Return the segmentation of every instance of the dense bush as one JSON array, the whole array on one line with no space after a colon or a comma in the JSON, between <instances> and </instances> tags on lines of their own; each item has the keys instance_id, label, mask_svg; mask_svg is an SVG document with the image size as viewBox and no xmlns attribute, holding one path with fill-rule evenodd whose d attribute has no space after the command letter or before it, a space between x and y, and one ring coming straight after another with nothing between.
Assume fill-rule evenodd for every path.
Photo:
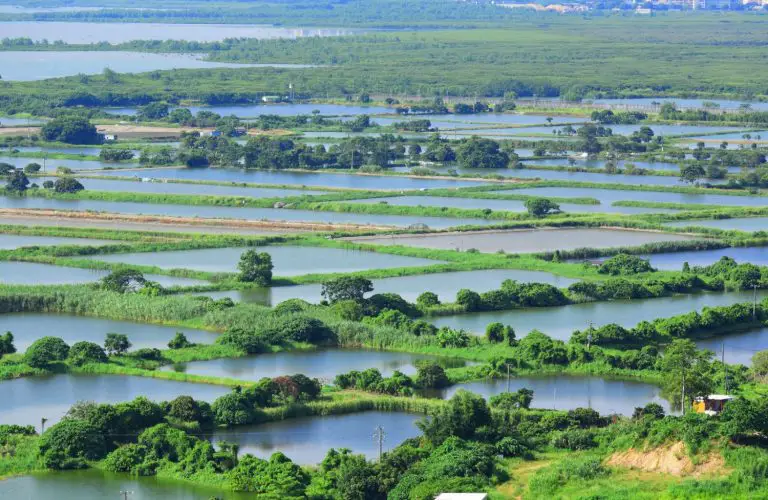
<instances>
[{"instance_id":1,"label":"dense bush","mask_svg":"<svg viewBox=\"0 0 768 500\"><path fill-rule=\"evenodd\" d=\"M334 380L334 384L343 389L347 389L351 388L366 391L386 394L407 396L413 394L413 384L410 378L396 370L391 377L384 378L378 369L371 368L361 371L351 371L337 376Z\"/></svg>"},{"instance_id":2,"label":"dense bush","mask_svg":"<svg viewBox=\"0 0 768 500\"><path fill-rule=\"evenodd\" d=\"M65 419L51 427L41 436L39 448L42 459L46 467L54 469L73 469L86 467L86 460L94 460L102 458L106 453L106 444L104 438L99 432L97 428L85 421L73 419Z\"/></svg>"},{"instance_id":3,"label":"dense bush","mask_svg":"<svg viewBox=\"0 0 768 500\"><path fill-rule=\"evenodd\" d=\"M633 255L621 253L608 259L598 267L598 272L602 274L617 275L629 275L654 271L649 261Z\"/></svg>"},{"instance_id":4,"label":"dense bush","mask_svg":"<svg viewBox=\"0 0 768 500\"><path fill-rule=\"evenodd\" d=\"M61 338L47 336L39 339L32 343L27 349L24 356L24 361L29 365L36 368L44 368L53 363L66 360L69 354L70 348Z\"/></svg>"},{"instance_id":5,"label":"dense bush","mask_svg":"<svg viewBox=\"0 0 768 500\"><path fill-rule=\"evenodd\" d=\"M96 128L85 118L73 116L67 116L53 119L44 124L41 130L41 136L47 141L55 141L73 144L100 144L104 139L98 134Z\"/></svg>"},{"instance_id":6,"label":"dense bush","mask_svg":"<svg viewBox=\"0 0 768 500\"><path fill-rule=\"evenodd\" d=\"M85 341L81 341L72 345L69 351L69 361L76 366L79 366L88 363L106 363L108 360L107 356L103 349L97 344Z\"/></svg>"}]
</instances>

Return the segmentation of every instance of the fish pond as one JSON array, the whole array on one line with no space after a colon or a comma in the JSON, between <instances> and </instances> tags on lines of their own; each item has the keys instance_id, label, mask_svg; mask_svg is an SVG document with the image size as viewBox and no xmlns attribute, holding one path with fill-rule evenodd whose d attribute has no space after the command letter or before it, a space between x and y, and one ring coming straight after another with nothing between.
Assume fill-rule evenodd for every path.
<instances>
[{"instance_id":1,"label":"fish pond","mask_svg":"<svg viewBox=\"0 0 768 500\"><path fill-rule=\"evenodd\" d=\"M681 270L683 263L687 262L691 266L705 266L713 264L723 257L730 257L740 263L750 263L763 266L768 265L768 247L733 247L711 250L678 252L644 255L639 256L649 260L654 268L665 270Z\"/></svg>"},{"instance_id":2,"label":"fish pond","mask_svg":"<svg viewBox=\"0 0 768 500\"><path fill-rule=\"evenodd\" d=\"M597 326L615 323L627 328L633 327L642 321L650 321L657 318L664 318L700 310L706 306L722 306L742 302L753 302L753 291L735 291L722 293L703 293L680 295L654 299L605 301L575 304L559 307L526 308L440 317L433 319L432 323L439 327L446 326L453 328L463 329L478 335L484 334L486 326L493 322L500 322L512 326L520 339L535 328L554 338L566 341L571 337L572 331L586 329L592 322ZM768 290L758 290L757 296L760 300L768 295Z\"/></svg>"},{"instance_id":3,"label":"fish pond","mask_svg":"<svg viewBox=\"0 0 768 500\"><path fill-rule=\"evenodd\" d=\"M118 333L127 335L133 349L144 348L165 348L176 332L183 332L191 342L209 344L215 341L217 334L213 332L194 329L98 318L92 317L50 313L0 313L0 332L11 331L14 336L14 344L21 353L34 341L44 336L53 335L61 338L70 345L79 341L89 341L102 345L107 333Z\"/></svg>"},{"instance_id":4,"label":"fish pond","mask_svg":"<svg viewBox=\"0 0 768 500\"><path fill-rule=\"evenodd\" d=\"M361 371L371 368L377 369L386 377L391 376L396 370L409 375L415 375L420 362L436 362L445 368L452 368L466 366L467 362L460 359L399 352L356 349L319 349L310 351L288 351L238 358L230 358L183 363L162 368L167 370L198 375L257 381L264 377L272 378L285 375L303 374L312 378L318 378L329 383L338 375L354 370Z\"/></svg>"},{"instance_id":5,"label":"fish pond","mask_svg":"<svg viewBox=\"0 0 768 500\"><path fill-rule=\"evenodd\" d=\"M422 235L397 235L387 236L353 237L348 240L364 243L391 245L401 245L427 248L468 250L472 248L490 253L502 250L507 253L532 253L559 250L570 250L583 247L600 248L619 246L632 246L665 241L683 241L697 238L693 236L657 232L611 229L580 229L546 229L450 233Z\"/></svg>"},{"instance_id":6,"label":"fish pond","mask_svg":"<svg viewBox=\"0 0 768 500\"><path fill-rule=\"evenodd\" d=\"M217 430L212 437L214 445L222 440L239 444L240 453L248 453L266 459L275 452L280 451L297 463L307 465L320 463L330 448L348 448L354 453L365 455L369 460L378 456L378 444L372 436L377 426L382 426L386 434L384 445L384 452L392 449L407 439L419 436L421 433L415 424L423 416L415 414L392 412L369 411L360 413L309 417L290 419L252 426L240 426L235 429Z\"/></svg>"},{"instance_id":7,"label":"fish pond","mask_svg":"<svg viewBox=\"0 0 768 500\"><path fill-rule=\"evenodd\" d=\"M511 392L524 388L535 391L531 408L563 410L571 410L577 408L591 408L602 414L616 414L631 416L635 407L642 407L649 403L659 403L669 412L669 403L660 396L661 390L656 386L642 382L587 376L556 375L536 377L513 377L507 382L506 378L471 382L458 384L432 394L445 398L451 398L458 390L467 390L487 398L506 392L508 387Z\"/></svg>"},{"instance_id":8,"label":"fish pond","mask_svg":"<svg viewBox=\"0 0 768 500\"><path fill-rule=\"evenodd\" d=\"M11 261L0 261L0 283L39 285L67 284L93 282L108 275L111 271L103 270L85 269L29 262ZM145 273L144 278L158 283L164 287L206 285L205 281L188 278Z\"/></svg>"},{"instance_id":9,"label":"fish pond","mask_svg":"<svg viewBox=\"0 0 768 500\"><path fill-rule=\"evenodd\" d=\"M31 197L16 197L0 196L0 208L31 209L46 209L103 212L124 214L170 216L192 218L200 218L291 221L406 227L416 224L423 224L436 229L468 225L491 225L499 221L483 219L387 215L348 213L270 208L232 207L226 206L164 204L86 200L68 200Z\"/></svg>"},{"instance_id":10,"label":"fish pond","mask_svg":"<svg viewBox=\"0 0 768 500\"><path fill-rule=\"evenodd\" d=\"M268 252L272 258L275 276L296 276L308 274L315 274L362 271L362 270L433 265L443 263L443 261L348 249L294 246L265 246L261 247L250 247L260 252ZM144 253L131 253L87 256L93 260L170 268L182 268L210 272L236 272L240 257L248 248L223 248Z\"/></svg>"},{"instance_id":11,"label":"fish pond","mask_svg":"<svg viewBox=\"0 0 768 500\"><path fill-rule=\"evenodd\" d=\"M768 231L768 217L754 217L750 218L726 218L714 220L696 220L667 223L666 225L674 227L703 227L727 230L736 230L749 232L764 231Z\"/></svg>"},{"instance_id":12,"label":"fish pond","mask_svg":"<svg viewBox=\"0 0 768 500\"><path fill-rule=\"evenodd\" d=\"M500 269L437 273L389 278L373 279L374 293L397 293L409 302L415 302L419 295L427 291L437 294L440 300L444 302L453 301L458 290L471 286L474 291L483 292L500 288L502 282L508 279L523 282L547 283L560 287L566 287L577 280L539 271ZM298 298L315 304L321 300L321 284L310 284L306 285L288 286L217 292L202 292L198 294L216 298L229 297L236 301L257 303L265 305L275 305L292 298Z\"/></svg>"},{"instance_id":13,"label":"fish pond","mask_svg":"<svg viewBox=\"0 0 768 500\"><path fill-rule=\"evenodd\" d=\"M124 242L117 240L103 240L84 238L63 237L43 236L21 235L0 233L0 249L13 249L22 247L45 246L60 246L64 245L87 246L98 246L120 244Z\"/></svg>"},{"instance_id":14,"label":"fish pond","mask_svg":"<svg viewBox=\"0 0 768 500\"><path fill-rule=\"evenodd\" d=\"M43 417L48 419L48 426L56 423L63 417L73 404L79 401L93 401L97 403L115 403L128 401L140 396L148 397L154 401L169 401L181 395L187 395L196 399L210 402L230 391L227 387L210 384L198 384L143 377L137 377L118 375L89 375L59 374L45 377L29 377L3 381L0 385L0 401L3 401L3 408L0 414L0 424L38 425Z\"/></svg>"}]
</instances>

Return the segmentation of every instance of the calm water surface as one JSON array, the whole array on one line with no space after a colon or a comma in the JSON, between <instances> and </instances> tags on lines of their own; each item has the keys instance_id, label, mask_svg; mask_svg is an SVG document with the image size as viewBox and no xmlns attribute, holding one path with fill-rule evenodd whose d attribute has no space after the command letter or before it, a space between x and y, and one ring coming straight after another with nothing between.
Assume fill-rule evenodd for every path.
<instances>
[{"instance_id":1,"label":"calm water surface","mask_svg":"<svg viewBox=\"0 0 768 500\"><path fill-rule=\"evenodd\" d=\"M401 206L448 207L467 209L491 209L495 211L504 211L521 212L525 211L524 201L512 200L444 197L434 196L401 196L353 200L349 200L350 203L361 203L370 204L385 203L390 205ZM559 203L560 209L565 212L586 213L620 213L627 214L673 212L673 210L649 208L612 206L608 203L594 205L566 203Z\"/></svg>"},{"instance_id":2,"label":"calm water surface","mask_svg":"<svg viewBox=\"0 0 768 500\"><path fill-rule=\"evenodd\" d=\"M373 115L393 112L393 109L379 106L363 106L313 103L282 103L276 104L233 105L209 106L191 106L187 107L194 114L202 110L213 112L223 116L235 115L241 118L252 118L262 115L277 115L281 116L310 115L315 111L324 116L350 116L364 114ZM124 115L134 115L139 111L135 108L106 108L105 112Z\"/></svg>"},{"instance_id":3,"label":"calm water surface","mask_svg":"<svg viewBox=\"0 0 768 500\"><path fill-rule=\"evenodd\" d=\"M50 335L60 337L70 345L78 341L90 341L102 345L107 333L119 333L127 335L133 345L133 349L148 347L157 348L167 348L168 341L172 339L177 331L183 332L192 343L212 343L217 337L216 333L193 329L98 318L63 314L45 313L10 313L0 315L0 332L11 331L14 335L14 344L21 353L33 342L39 338Z\"/></svg>"},{"instance_id":4,"label":"calm water surface","mask_svg":"<svg viewBox=\"0 0 768 500\"><path fill-rule=\"evenodd\" d=\"M656 268L664 270L681 270L683 263L687 262L692 266L706 266L714 263L724 256L730 257L741 263L747 262L758 265L768 265L768 247L736 247L711 250L666 253L660 254L641 255L642 258L649 259L652 265Z\"/></svg>"},{"instance_id":5,"label":"calm water surface","mask_svg":"<svg viewBox=\"0 0 768 500\"><path fill-rule=\"evenodd\" d=\"M724 206L768 206L768 197L750 196L737 196L706 194L690 194L648 191L628 191L605 189L544 187L542 188L529 188L514 190L509 192L519 194L524 194L545 197L589 197L598 199L603 204L609 205L614 202L627 200L689 204L704 204Z\"/></svg>"},{"instance_id":6,"label":"calm water surface","mask_svg":"<svg viewBox=\"0 0 768 500\"><path fill-rule=\"evenodd\" d=\"M483 219L400 216L312 211L307 210L214 206L161 204L83 200L64 200L27 197L14 197L0 196L0 208L54 209L61 210L85 211L187 217L240 219L247 220L269 220L359 224L408 227L413 224L425 224L431 228L444 228L467 225L491 225L499 221Z\"/></svg>"},{"instance_id":7,"label":"calm water surface","mask_svg":"<svg viewBox=\"0 0 768 500\"><path fill-rule=\"evenodd\" d=\"M48 285L92 282L102 278L111 272L106 270L84 269L28 262L8 261L0 261L0 283L28 284L33 285L41 284ZM146 279L156 282L165 287L178 286L190 286L207 284L206 281L188 278L153 274L144 274Z\"/></svg>"},{"instance_id":8,"label":"calm water surface","mask_svg":"<svg viewBox=\"0 0 768 500\"><path fill-rule=\"evenodd\" d=\"M57 22L44 22L21 21L0 23L0 31L4 37L13 38L25 37L38 41L44 39L51 41L63 41L70 44L85 44L103 42L117 44L135 40L182 40L203 42L218 41L228 38L256 38L261 39L310 37L317 36L339 36L359 32L355 30L332 28L328 29L322 28L287 28L253 25L203 24L123 23Z\"/></svg>"},{"instance_id":9,"label":"calm water surface","mask_svg":"<svg viewBox=\"0 0 768 500\"><path fill-rule=\"evenodd\" d=\"M371 460L378 455L378 445L372 437L376 427L380 425L384 427L385 434L384 451L392 449L407 439L419 436L421 433L414 423L423 416L414 414L371 411L373 412L291 419L253 426L243 426L230 430L216 430L212 440L215 444L221 441L237 442L240 446L240 453L249 453L258 457L267 458L276 451L280 451L297 463L309 465L321 462L330 448L350 448L354 453L363 454Z\"/></svg>"},{"instance_id":10,"label":"calm water surface","mask_svg":"<svg viewBox=\"0 0 768 500\"><path fill-rule=\"evenodd\" d=\"M700 349L708 349L714 352L717 359L721 359L723 348L725 349L725 362L729 364L742 364L749 367L752 363L752 357L755 353L768 348L768 328L763 328L746 332L733 333L712 338L697 340L696 343Z\"/></svg>"},{"instance_id":11,"label":"calm water surface","mask_svg":"<svg viewBox=\"0 0 768 500\"><path fill-rule=\"evenodd\" d=\"M554 338L567 341L570 337L573 331L587 328L591 322L597 326L615 323L627 328L636 326L639 322L668 317L699 310L706 306L722 306L742 302L751 302L753 298L753 291L740 291L723 293L703 293L642 300L627 300L585 303L560 307L516 309L504 311L485 312L435 318L432 323L439 327L445 326L464 329L478 335L484 334L486 326L493 322L501 322L512 326L516 331L518 338L524 336L533 329L537 329ZM760 300L768 295L768 290L758 290L757 296Z\"/></svg>"},{"instance_id":12,"label":"calm water surface","mask_svg":"<svg viewBox=\"0 0 768 500\"><path fill-rule=\"evenodd\" d=\"M138 165L135 163L117 163L105 162L97 160L54 159L48 159L45 163L45 168L44 172L54 173L58 167L65 167L74 170L96 170L107 169L134 168ZM22 168L31 163L38 163L42 166L44 162L42 158L34 158L15 156L0 156L0 162L11 164L18 168ZM30 182L35 182L34 179Z\"/></svg>"},{"instance_id":13,"label":"calm water surface","mask_svg":"<svg viewBox=\"0 0 768 500\"><path fill-rule=\"evenodd\" d=\"M577 280L571 279L540 271L514 270L503 269L501 270L486 270L438 273L422 275L379 279L373 279L374 293L397 293L410 302L415 302L418 296L427 290L436 293L441 301L453 301L458 290L471 286L474 291L482 292L499 288L504 280L510 279L522 282L533 282L546 283L561 287L566 287ZM215 299L229 297L236 301L253 302L265 305L274 305L291 298L298 298L315 303L322 301L320 284L303 285L217 292L202 292L197 295L209 296Z\"/></svg>"},{"instance_id":14,"label":"calm water surface","mask_svg":"<svg viewBox=\"0 0 768 500\"><path fill-rule=\"evenodd\" d=\"M102 240L85 238L63 237L39 236L8 234L0 234L0 249L13 249L21 247L65 245L90 246L97 246L119 244L124 242L117 240ZM25 200L23 197L18 200Z\"/></svg>"},{"instance_id":15,"label":"calm water surface","mask_svg":"<svg viewBox=\"0 0 768 500\"><path fill-rule=\"evenodd\" d=\"M77 75L81 74L90 75L102 73L104 69L108 68L118 73L140 73L158 70L227 68L274 67L306 68L306 65L291 65L273 64L257 65L204 61L200 55L182 54L160 54L118 51L101 52L97 51L3 51L0 55L0 64L3 68L2 79L10 81L33 81Z\"/></svg>"},{"instance_id":16,"label":"calm water surface","mask_svg":"<svg viewBox=\"0 0 768 500\"><path fill-rule=\"evenodd\" d=\"M466 362L460 359L396 352L354 349L323 349L312 351L292 351L264 354L249 357L193 362L166 367L162 369L199 375L223 377L257 381L264 377L274 377L299 373L331 383L336 375L354 370L362 371L371 368L376 368L386 377L391 376L395 369L409 375L416 375L417 363L424 361L434 361L447 368L466 366Z\"/></svg>"},{"instance_id":17,"label":"calm water surface","mask_svg":"<svg viewBox=\"0 0 768 500\"><path fill-rule=\"evenodd\" d=\"M450 233L431 235L410 235L371 237L354 237L349 240L365 243L392 245L396 244L428 248L451 249L465 250L474 248L482 252L495 252L501 249L508 253L526 253L550 251L557 249L568 250L585 247L603 248L617 246L633 246L662 241L678 241L696 239L692 236L649 232L606 229L544 229L536 230L501 231L471 233Z\"/></svg>"},{"instance_id":18,"label":"calm water surface","mask_svg":"<svg viewBox=\"0 0 768 500\"><path fill-rule=\"evenodd\" d=\"M198 384L150 378L115 375L85 375L61 374L44 377L31 377L4 381L0 386L0 401L3 401L3 409L0 413L0 424L34 425L38 426L42 417L48 418L48 425L52 425L60 420L74 403L81 401L93 401L99 403L116 403L131 400L139 396L145 396L155 401L167 401L183 395L210 402L230 391L227 387L209 384Z\"/></svg>"},{"instance_id":19,"label":"calm water surface","mask_svg":"<svg viewBox=\"0 0 768 500\"><path fill-rule=\"evenodd\" d=\"M728 230L737 230L750 232L759 231L768 231L768 217L754 217L752 218L737 218L713 220L697 220L668 223L665 225L676 227L686 227L690 226L699 227L707 227Z\"/></svg>"},{"instance_id":20,"label":"calm water surface","mask_svg":"<svg viewBox=\"0 0 768 500\"><path fill-rule=\"evenodd\" d=\"M372 269L413 266L428 266L443 263L443 261L345 249L283 246L253 247L260 252L267 252L272 256L275 276L296 276L313 273L351 272ZM88 256L93 260L149 265L164 268L183 268L211 272L235 272L241 255L248 248L218 248L212 249L144 253L100 255Z\"/></svg>"},{"instance_id":21,"label":"calm water surface","mask_svg":"<svg viewBox=\"0 0 768 500\"><path fill-rule=\"evenodd\" d=\"M131 491L130 500L202 500L210 498L220 498L224 500L243 500L253 496L246 493L235 493L222 490L194 485L188 482L159 479L155 476L147 477L135 477L125 474L111 474L93 469L61 472L51 471L41 474L10 478L0 482L0 498L19 500L97 500L115 498L120 498L119 491Z\"/></svg>"},{"instance_id":22,"label":"calm water surface","mask_svg":"<svg viewBox=\"0 0 768 500\"><path fill-rule=\"evenodd\" d=\"M181 168L177 169L143 169L139 171L122 171L110 172L110 175L124 175L175 179L223 181L232 182L245 182L263 184L295 185L317 187L325 186L343 188L385 190L396 190L454 188L483 185L485 182L447 179L427 179L396 176L356 175L325 173L268 171L220 168L204 168L198 169Z\"/></svg>"},{"instance_id":23,"label":"calm water surface","mask_svg":"<svg viewBox=\"0 0 768 500\"><path fill-rule=\"evenodd\" d=\"M544 409L571 410L577 408L591 408L602 414L611 414L632 415L634 408L643 406L652 402L660 404L669 412L669 403L660 396L660 388L653 385L641 382L606 379L598 377L584 377L559 375L548 377L516 377L510 379L509 387L512 392L525 387L534 391L534 398L530 407ZM443 398L451 398L460 388L488 397L507 392L507 379L495 379L491 380L471 382L455 385L439 392Z\"/></svg>"},{"instance_id":24,"label":"calm water surface","mask_svg":"<svg viewBox=\"0 0 768 500\"><path fill-rule=\"evenodd\" d=\"M232 196L244 196L264 198L327 194L327 191L292 189L279 189L246 187L234 185L229 186L167 182L151 182L97 179L84 177L79 179L86 189L90 190L174 194L186 194ZM46 179L40 179L38 183Z\"/></svg>"}]
</instances>

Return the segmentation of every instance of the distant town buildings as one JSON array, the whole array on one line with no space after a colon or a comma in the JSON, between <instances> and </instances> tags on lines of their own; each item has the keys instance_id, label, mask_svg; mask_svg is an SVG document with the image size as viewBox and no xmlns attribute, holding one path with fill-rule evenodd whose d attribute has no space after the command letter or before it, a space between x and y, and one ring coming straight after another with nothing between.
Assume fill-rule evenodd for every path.
<instances>
[{"instance_id":1,"label":"distant town buildings","mask_svg":"<svg viewBox=\"0 0 768 500\"><path fill-rule=\"evenodd\" d=\"M657 11L679 11L730 10L735 11L768 10L768 0L625 0L622 5L617 6L615 2L609 2L605 0L585 0L581 2L556 3L516 2L508 0L500 1L491 0L491 3L503 8L514 9L529 9L539 11L547 11L563 13L577 13L593 10L610 9L616 11L634 10L636 14L650 15Z\"/></svg>"}]
</instances>

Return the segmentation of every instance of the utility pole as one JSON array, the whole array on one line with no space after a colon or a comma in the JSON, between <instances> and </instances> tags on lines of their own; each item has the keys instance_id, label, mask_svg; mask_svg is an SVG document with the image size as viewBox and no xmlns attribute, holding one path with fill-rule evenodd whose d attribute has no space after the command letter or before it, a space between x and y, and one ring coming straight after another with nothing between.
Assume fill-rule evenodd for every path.
<instances>
[{"instance_id":1,"label":"utility pole","mask_svg":"<svg viewBox=\"0 0 768 500\"><path fill-rule=\"evenodd\" d=\"M728 392L728 377L727 366L725 363L725 344L723 340L722 345L722 356L721 360L723 365L724 373L724 379L725 393L727 396Z\"/></svg>"},{"instance_id":2,"label":"utility pole","mask_svg":"<svg viewBox=\"0 0 768 500\"><path fill-rule=\"evenodd\" d=\"M508 363L506 363L507 373L507 381L506 392L509 393L510 391L510 381L511 383L510 376L510 364Z\"/></svg>"},{"instance_id":3,"label":"utility pole","mask_svg":"<svg viewBox=\"0 0 768 500\"><path fill-rule=\"evenodd\" d=\"M593 323L590 319L589 324L589 326L587 340L587 350L589 351L591 346L592 338L593 327Z\"/></svg>"},{"instance_id":4,"label":"utility pole","mask_svg":"<svg viewBox=\"0 0 768 500\"><path fill-rule=\"evenodd\" d=\"M48 420L47 418L43 417L41 419L41 434L44 433L45 429L45 424Z\"/></svg>"},{"instance_id":5,"label":"utility pole","mask_svg":"<svg viewBox=\"0 0 768 500\"><path fill-rule=\"evenodd\" d=\"M756 319L757 296L757 284L753 284L753 312L752 317L753 315L753 321L757 320Z\"/></svg>"},{"instance_id":6,"label":"utility pole","mask_svg":"<svg viewBox=\"0 0 768 500\"><path fill-rule=\"evenodd\" d=\"M685 372L683 369L682 376L682 387L681 404L681 408L682 414L684 417L685 413Z\"/></svg>"},{"instance_id":7,"label":"utility pole","mask_svg":"<svg viewBox=\"0 0 768 500\"><path fill-rule=\"evenodd\" d=\"M133 493L135 492L126 490L124 491L120 491L120 494L123 498L123 500L127 500L128 499L128 495L133 495Z\"/></svg>"},{"instance_id":8,"label":"utility pole","mask_svg":"<svg viewBox=\"0 0 768 500\"><path fill-rule=\"evenodd\" d=\"M375 429L373 436L378 445L378 452L379 462L381 461L383 452L383 445L385 438L385 434L383 426L378 425Z\"/></svg>"}]
</instances>

